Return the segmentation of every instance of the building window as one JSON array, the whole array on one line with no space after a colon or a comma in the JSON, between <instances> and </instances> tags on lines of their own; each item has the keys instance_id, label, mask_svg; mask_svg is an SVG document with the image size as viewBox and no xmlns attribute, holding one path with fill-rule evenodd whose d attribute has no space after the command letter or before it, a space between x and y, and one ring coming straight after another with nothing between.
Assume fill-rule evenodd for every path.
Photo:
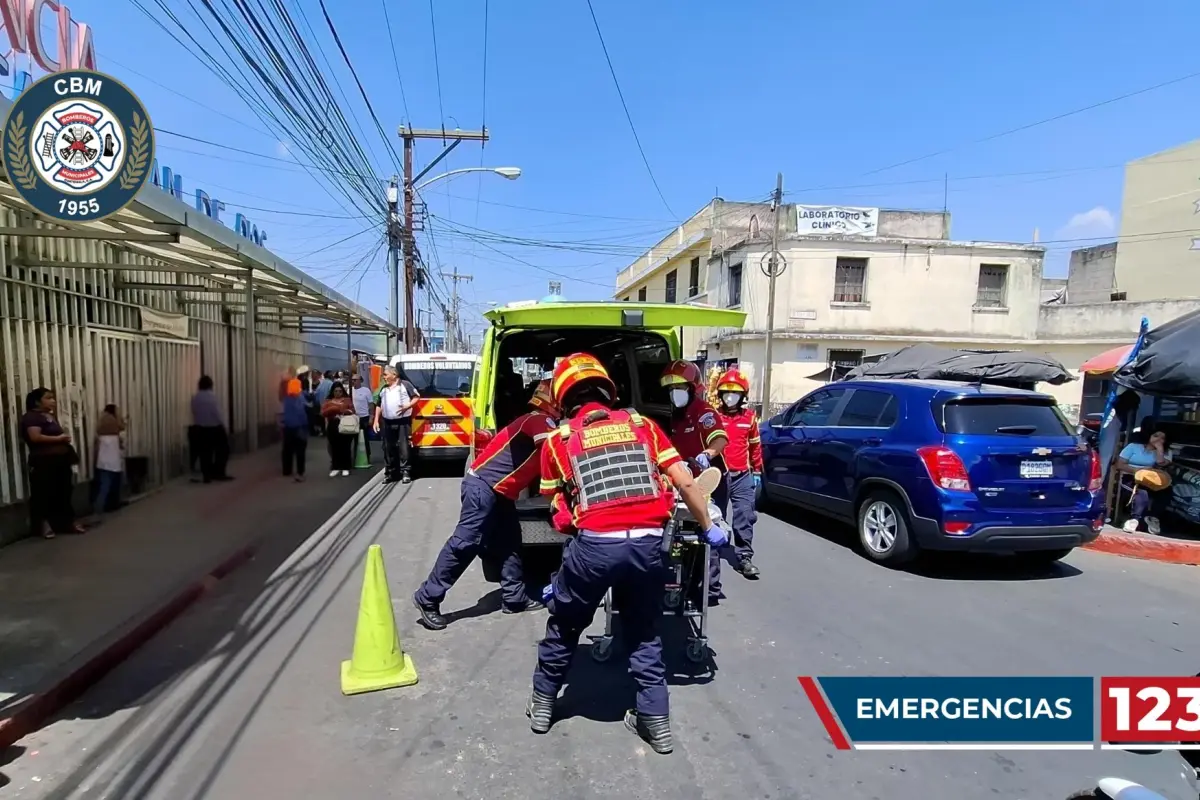
<instances>
[{"instance_id":1,"label":"building window","mask_svg":"<svg viewBox=\"0 0 1200 800\"><path fill-rule=\"evenodd\" d=\"M672 270L665 276L665 302L670 303L677 303L677 270Z\"/></svg>"},{"instance_id":2,"label":"building window","mask_svg":"<svg viewBox=\"0 0 1200 800\"><path fill-rule=\"evenodd\" d=\"M647 298L647 287L643 287L638 290L638 302L645 302Z\"/></svg>"},{"instance_id":3,"label":"building window","mask_svg":"<svg viewBox=\"0 0 1200 800\"><path fill-rule=\"evenodd\" d=\"M839 303L865 303L865 286L868 260L863 258L838 258L836 262L835 275L835 286L833 300Z\"/></svg>"},{"instance_id":4,"label":"building window","mask_svg":"<svg viewBox=\"0 0 1200 800\"><path fill-rule=\"evenodd\" d=\"M815 343L804 342L796 343L796 361L819 361L819 345Z\"/></svg>"},{"instance_id":5,"label":"building window","mask_svg":"<svg viewBox=\"0 0 1200 800\"><path fill-rule=\"evenodd\" d=\"M865 351L858 349L836 349L830 348L827 360L832 381L839 380L856 367L860 365L865 355Z\"/></svg>"},{"instance_id":6,"label":"building window","mask_svg":"<svg viewBox=\"0 0 1200 800\"><path fill-rule=\"evenodd\" d=\"M976 307L983 308L1005 308L1008 270L1008 265L982 264L980 267L977 294Z\"/></svg>"},{"instance_id":7,"label":"building window","mask_svg":"<svg viewBox=\"0 0 1200 800\"><path fill-rule=\"evenodd\" d=\"M691 298L697 296L700 290L699 286L700 268L700 258L696 257L691 260L688 291L688 297Z\"/></svg>"},{"instance_id":8,"label":"building window","mask_svg":"<svg viewBox=\"0 0 1200 800\"><path fill-rule=\"evenodd\" d=\"M631 296L627 296L623 298L623 302L628 302L631 300Z\"/></svg>"},{"instance_id":9,"label":"building window","mask_svg":"<svg viewBox=\"0 0 1200 800\"><path fill-rule=\"evenodd\" d=\"M742 299L742 281L743 265L739 263L735 265L730 266L728 272L728 307L737 307L741 305Z\"/></svg>"}]
</instances>

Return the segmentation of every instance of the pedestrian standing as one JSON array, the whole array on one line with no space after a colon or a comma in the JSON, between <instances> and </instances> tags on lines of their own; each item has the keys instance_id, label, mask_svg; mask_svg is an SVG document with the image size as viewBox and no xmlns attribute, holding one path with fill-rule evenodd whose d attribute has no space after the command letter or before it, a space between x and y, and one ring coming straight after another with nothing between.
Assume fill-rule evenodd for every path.
<instances>
[{"instance_id":1,"label":"pedestrian standing","mask_svg":"<svg viewBox=\"0 0 1200 800\"><path fill-rule=\"evenodd\" d=\"M103 514L108 510L110 500L119 500L122 475L124 470L124 444L121 437L125 429L125 425L115 404L108 404L103 410L97 424L97 437L95 467L95 473L97 480L97 488L94 506L94 513Z\"/></svg>"},{"instance_id":2,"label":"pedestrian standing","mask_svg":"<svg viewBox=\"0 0 1200 800\"><path fill-rule=\"evenodd\" d=\"M349 476L352 464L351 457L353 439L357 434L357 418L354 413L353 404L341 383L333 382L328 399L322 404L321 413L326 422L326 435L328 439L331 464L330 477Z\"/></svg>"},{"instance_id":3,"label":"pedestrian standing","mask_svg":"<svg viewBox=\"0 0 1200 800\"><path fill-rule=\"evenodd\" d=\"M567 357L555 368L552 380L552 396L567 420L546 442L541 455L541 492L550 496L557 530L575 535L551 586L545 637L539 644L531 697L526 709L533 732L547 734L552 724L554 707L581 637L610 587L621 618L620 632L629 655L629 670L638 687L635 708L625 713L625 726L661 754L671 753L673 744L669 720L669 697L659 631L665 587L662 548L663 529L675 510L674 486L713 547L725 544L725 533L710 521L706 499L693 481L693 475L656 423L631 411L613 409L618 390L605 369L592 355L580 353Z\"/></svg>"},{"instance_id":4,"label":"pedestrian standing","mask_svg":"<svg viewBox=\"0 0 1200 800\"><path fill-rule=\"evenodd\" d=\"M306 465L306 453L310 430L306 404L300 380L293 379L287 382L282 408L281 423L283 437L282 446L282 473L284 477L294 476L296 483L305 481Z\"/></svg>"},{"instance_id":5,"label":"pedestrian standing","mask_svg":"<svg viewBox=\"0 0 1200 800\"><path fill-rule=\"evenodd\" d=\"M376 433L381 433L383 440L386 473L384 483L402 482L406 484L411 482L409 461L410 453L412 411L420 395L409 381L402 378L394 365L384 369L384 383L378 395L373 428Z\"/></svg>"},{"instance_id":6,"label":"pedestrian standing","mask_svg":"<svg viewBox=\"0 0 1200 800\"><path fill-rule=\"evenodd\" d=\"M229 455L229 446L228 435L221 412L219 400L214 392L214 383L211 377L204 375L199 379L198 389L191 402L193 423L198 429L197 435L200 446L200 464L204 484L214 481L225 481L233 479L226 472Z\"/></svg>"},{"instance_id":7,"label":"pedestrian standing","mask_svg":"<svg viewBox=\"0 0 1200 800\"><path fill-rule=\"evenodd\" d=\"M530 400L531 410L501 429L470 466L460 488L461 504L459 521L453 533L442 548L428 577L412 597L426 627L435 630L445 629L447 621L440 611L442 601L474 559L485 551L501 561L501 587L504 613L511 614L543 608L542 602L528 598L520 555L521 529L515 502L540 476L540 453L543 443L557 428L557 411L550 396L548 382L543 382Z\"/></svg>"},{"instance_id":8,"label":"pedestrian standing","mask_svg":"<svg viewBox=\"0 0 1200 800\"><path fill-rule=\"evenodd\" d=\"M372 407L374 398L370 389L363 385L362 379L358 374L351 377L352 388L351 397L353 402L355 413L359 420L366 460L370 461L370 448L368 432L371 428ZM355 438L356 447L359 439Z\"/></svg>"},{"instance_id":9,"label":"pedestrian standing","mask_svg":"<svg viewBox=\"0 0 1200 800\"><path fill-rule=\"evenodd\" d=\"M732 528L735 559L738 571L747 579L757 579L760 573L753 561L754 526L757 520L755 505L756 490L760 484L763 464L758 418L754 410L746 405L750 382L737 369L729 369L717 381L718 406L717 410L722 427L728 436L728 444L720 455L727 469L726 507L720 507L721 513L729 519Z\"/></svg>"},{"instance_id":10,"label":"pedestrian standing","mask_svg":"<svg viewBox=\"0 0 1200 800\"><path fill-rule=\"evenodd\" d=\"M20 433L28 451L29 485L30 490L29 507L32 533L51 540L58 533L85 533L84 527L76 522L72 500L73 488L73 466L78 463L78 454L71 442L71 435L63 430L58 420L56 394L43 387L32 390L26 397L26 411L19 423Z\"/></svg>"},{"instance_id":11,"label":"pedestrian standing","mask_svg":"<svg viewBox=\"0 0 1200 800\"><path fill-rule=\"evenodd\" d=\"M692 470L694 477L712 465L722 469L722 479L711 495L719 509L727 504L728 490L723 462L720 457L728 441L728 437L715 411L705 398L702 374L697 366L687 361L677 360L668 365L660 380L661 385L668 389L672 408L670 439L680 456ZM710 550L708 604L715 605L723 598L721 579L721 551L717 547Z\"/></svg>"}]
</instances>

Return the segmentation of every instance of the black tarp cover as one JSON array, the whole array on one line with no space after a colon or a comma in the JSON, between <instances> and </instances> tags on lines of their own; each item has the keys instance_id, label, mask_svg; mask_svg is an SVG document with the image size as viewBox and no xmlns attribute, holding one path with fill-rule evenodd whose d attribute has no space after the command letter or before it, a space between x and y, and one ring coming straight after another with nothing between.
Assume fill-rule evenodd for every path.
<instances>
[{"instance_id":1,"label":"black tarp cover","mask_svg":"<svg viewBox=\"0 0 1200 800\"><path fill-rule=\"evenodd\" d=\"M1121 385L1143 393L1188 400L1200 400L1200 310L1178 318L1147 332L1142 345L1135 358L1115 373L1114 380Z\"/></svg>"},{"instance_id":2,"label":"black tarp cover","mask_svg":"<svg viewBox=\"0 0 1200 800\"><path fill-rule=\"evenodd\" d=\"M1058 361L1044 354L1025 352L988 352L957 350L926 344L919 344L900 349L875 362L861 365L850 372L844 379L869 378L914 379L999 383L1010 385L1025 385L1043 382L1058 385L1074 380L1074 376Z\"/></svg>"}]
</instances>

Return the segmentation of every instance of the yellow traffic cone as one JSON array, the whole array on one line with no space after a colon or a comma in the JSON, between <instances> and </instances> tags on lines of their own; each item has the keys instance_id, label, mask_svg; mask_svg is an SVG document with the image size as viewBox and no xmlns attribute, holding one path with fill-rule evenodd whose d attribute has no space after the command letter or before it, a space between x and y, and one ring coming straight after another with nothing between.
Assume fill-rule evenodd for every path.
<instances>
[{"instance_id":1,"label":"yellow traffic cone","mask_svg":"<svg viewBox=\"0 0 1200 800\"><path fill-rule=\"evenodd\" d=\"M410 657L401 647L390 597L381 548L378 544L371 544L368 550L352 655L351 659L341 663L341 688L344 695L351 695L373 691L415 685L418 681L418 674Z\"/></svg>"}]
</instances>

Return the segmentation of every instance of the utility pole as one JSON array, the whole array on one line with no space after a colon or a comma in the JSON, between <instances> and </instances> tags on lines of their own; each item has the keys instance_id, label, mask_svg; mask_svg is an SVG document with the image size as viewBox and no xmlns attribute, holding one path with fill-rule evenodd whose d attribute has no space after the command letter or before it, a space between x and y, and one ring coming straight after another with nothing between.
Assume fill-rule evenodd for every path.
<instances>
[{"instance_id":1,"label":"utility pole","mask_svg":"<svg viewBox=\"0 0 1200 800\"><path fill-rule=\"evenodd\" d=\"M450 352L456 352L460 341L459 332L459 320L460 300L458 292L458 283L461 281L469 282L473 280L473 275L460 275L457 271L457 266L455 266L452 273L441 272L442 277L452 280L452 295L450 311L453 325L452 332L454 349Z\"/></svg>"},{"instance_id":2,"label":"utility pole","mask_svg":"<svg viewBox=\"0 0 1200 800\"><path fill-rule=\"evenodd\" d=\"M776 288L776 279L787 268L779 249L780 223L782 213L783 181L782 173L777 174L777 184L773 197L773 208L774 214L771 250L767 265L764 270L769 279L767 321L765 337L764 368L762 386L762 415L765 419L770 416L771 379L773 358L772 351Z\"/></svg>"},{"instance_id":3,"label":"utility pole","mask_svg":"<svg viewBox=\"0 0 1200 800\"><path fill-rule=\"evenodd\" d=\"M400 305L399 278L399 257L401 238L398 212L399 192L398 176L393 175L387 191L387 198L388 210L386 232L389 250L390 295L389 293L390 321L394 328L399 329L399 309ZM394 337L388 336L389 347ZM398 353L400 342L396 341Z\"/></svg>"},{"instance_id":4,"label":"utility pole","mask_svg":"<svg viewBox=\"0 0 1200 800\"><path fill-rule=\"evenodd\" d=\"M403 182L404 196L404 216L402 238L404 260L405 318L405 346L411 353L415 340L415 331L413 309L415 274L414 204L416 184L464 140L483 142L489 140L487 130L471 131L436 129L416 129L401 125L398 132L403 141L404 149L404 178ZM413 150L416 139L439 139L447 143L440 154L417 174L413 174Z\"/></svg>"}]
</instances>

